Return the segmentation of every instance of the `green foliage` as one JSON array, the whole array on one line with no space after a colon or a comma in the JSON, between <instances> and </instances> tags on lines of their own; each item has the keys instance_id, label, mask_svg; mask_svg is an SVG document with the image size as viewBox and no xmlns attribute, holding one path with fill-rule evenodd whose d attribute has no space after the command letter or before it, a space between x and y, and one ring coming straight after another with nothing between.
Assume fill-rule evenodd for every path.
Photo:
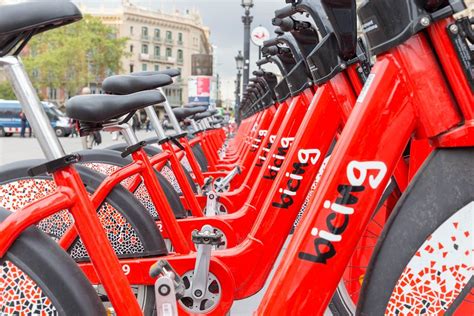
<instances>
[{"instance_id":1,"label":"green foliage","mask_svg":"<svg viewBox=\"0 0 474 316\"><path fill-rule=\"evenodd\" d=\"M0 99L11 100L16 100L16 97L11 87L10 83L6 81L2 81L1 83L0 81Z\"/></svg>"},{"instance_id":2,"label":"green foliage","mask_svg":"<svg viewBox=\"0 0 474 316\"><path fill-rule=\"evenodd\" d=\"M34 37L30 42L23 58L26 67L34 84L37 89L48 87L60 88L65 90L67 94L72 95L79 93L82 88L92 82L99 83L109 75L120 71L121 65L120 61L125 51L126 38L117 39L115 29L103 24L99 18L86 15L83 20L73 24L40 34Z\"/></svg>"}]
</instances>

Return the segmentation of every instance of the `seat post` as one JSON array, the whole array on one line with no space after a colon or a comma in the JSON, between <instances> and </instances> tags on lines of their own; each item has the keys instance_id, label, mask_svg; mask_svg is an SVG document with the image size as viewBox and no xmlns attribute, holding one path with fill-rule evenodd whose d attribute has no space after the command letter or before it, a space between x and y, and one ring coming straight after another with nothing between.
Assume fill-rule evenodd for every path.
<instances>
[{"instance_id":1,"label":"seat post","mask_svg":"<svg viewBox=\"0 0 474 316\"><path fill-rule=\"evenodd\" d=\"M145 108L145 110L150 121L160 141L165 139L166 135L153 106L149 106Z\"/></svg>"},{"instance_id":2,"label":"seat post","mask_svg":"<svg viewBox=\"0 0 474 316\"><path fill-rule=\"evenodd\" d=\"M20 103L32 130L39 142L41 149L48 160L54 160L65 156L65 153L54 131L35 90L28 76L20 59L15 56L7 56L0 58L0 64L5 70L6 75L12 86L15 94Z\"/></svg>"},{"instance_id":3,"label":"seat post","mask_svg":"<svg viewBox=\"0 0 474 316\"><path fill-rule=\"evenodd\" d=\"M163 105L165 110L174 129L177 134L182 134L183 132L176 117L173 112L171 107L168 101L167 97L162 88L159 88L159 90L163 95L165 98L165 102L163 102Z\"/></svg>"}]
</instances>

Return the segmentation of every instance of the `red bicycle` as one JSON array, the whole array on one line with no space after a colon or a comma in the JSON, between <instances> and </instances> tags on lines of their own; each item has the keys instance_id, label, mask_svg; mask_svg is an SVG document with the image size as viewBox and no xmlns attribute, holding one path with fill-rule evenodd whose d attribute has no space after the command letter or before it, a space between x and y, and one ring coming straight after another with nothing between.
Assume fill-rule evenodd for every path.
<instances>
[{"instance_id":1,"label":"red bicycle","mask_svg":"<svg viewBox=\"0 0 474 316\"><path fill-rule=\"evenodd\" d=\"M472 205L473 137L472 133L473 95L468 72L470 66L461 53L469 49L468 42L473 39L469 19L453 20L452 14L465 8L463 4L444 1L401 2L383 1L366 1L358 11L372 51L377 57L377 61L329 162L316 191L285 255L286 259L279 269L259 309L257 314L288 313L323 313L383 192L401 154L412 135L420 139L427 138L436 149L413 180L398 204L385 228L368 268L357 310L362 314L435 314L447 312L463 315L472 313L472 238ZM337 20L337 6L323 1L330 16ZM288 282L305 289L317 287L318 291L293 291ZM391 20L387 12L400 12L399 20ZM353 10L352 4L347 0L345 7ZM289 10L299 10L299 2Z\"/></svg>"}]
</instances>

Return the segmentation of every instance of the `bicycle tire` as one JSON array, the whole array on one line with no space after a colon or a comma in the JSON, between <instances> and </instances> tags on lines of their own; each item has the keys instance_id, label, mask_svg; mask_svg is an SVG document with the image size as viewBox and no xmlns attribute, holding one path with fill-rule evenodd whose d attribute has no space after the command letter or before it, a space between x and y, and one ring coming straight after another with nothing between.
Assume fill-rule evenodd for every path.
<instances>
[{"instance_id":1,"label":"bicycle tire","mask_svg":"<svg viewBox=\"0 0 474 316\"><path fill-rule=\"evenodd\" d=\"M35 314L62 315L105 315L106 312L95 291L83 273L75 263L59 246L36 227L29 227L14 242L0 262L1 267L0 274L0 314ZM0 207L0 222L12 213Z\"/></svg>"},{"instance_id":2,"label":"bicycle tire","mask_svg":"<svg viewBox=\"0 0 474 316\"><path fill-rule=\"evenodd\" d=\"M200 167L202 172L207 172L208 170L208 161L200 144L195 144L192 148L193 153Z\"/></svg>"},{"instance_id":3,"label":"bicycle tire","mask_svg":"<svg viewBox=\"0 0 474 316\"><path fill-rule=\"evenodd\" d=\"M141 203L137 201L131 193L121 186L116 186L107 197L106 202L112 209L107 208L102 214L104 221L115 224L115 220L107 221L107 218L123 217L127 224L125 228L115 229L114 225L103 226L114 250L119 258L136 258L162 256L168 254L165 243L153 219ZM28 183L34 182L42 188L42 184L37 181L53 181L49 176L40 176L33 179L27 174L28 168L45 162L42 160L29 160L6 165L0 168L0 191L5 192L2 186L10 181L24 180L28 181L21 186L28 190ZM77 164L76 168L89 192L94 192L99 185L103 182L104 176L86 167ZM154 294L154 286L131 285L141 293L140 302L144 311L149 311L153 308L154 302L151 298ZM76 262L88 262L89 258L86 250L81 241L78 237L67 251ZM68 227L66 222L66 227L57 228L53 225L58 222L58 218L46 219L47 223L40 227L51 227L50 236L58 240ZM115 232L120 232L123 241L119 242ZM20 203L19 198L15 198L16 203ZM25 204L29 203L32 199L28 199ZM132 242L136 236L136 243Z\"/></svg>"},{"instance_id":4,"label":"bicycle tire","mask_svg":"<svg viewBox=\"0 0 474 316\"><path fill-rule=\"evenodd\" d=\"M455 149L438 149L426 161L400 200L385 227L371 260L358 305L359 315L408 314L432 314L444 313L452 315L462 302L465 295L472 295L472 260L473 228L472 223L474 208L474 148L459 148ZM469 254L471 259L466 268L465 263Z\"/></svg>"}]
</instances>

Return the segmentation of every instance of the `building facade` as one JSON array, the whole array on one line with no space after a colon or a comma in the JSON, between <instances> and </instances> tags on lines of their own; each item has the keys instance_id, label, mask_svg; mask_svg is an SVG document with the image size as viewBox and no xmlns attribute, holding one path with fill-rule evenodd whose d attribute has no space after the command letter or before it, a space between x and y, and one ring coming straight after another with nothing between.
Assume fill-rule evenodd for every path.
<instances>
[{"instance_id":1,"label":"building facade","mask_svg":"<svg viewBox=\"0 0 474 316\"><path fill-rule=\"evenodd\" d=\"M80 7L83 12L100 18L104 23L117 29L117 36L128 38L126 49L126 56L122 58L122 73L127 73L141 71L157 71L167 69L177 69L181 70L181 76L175 80L174 84L169 86L164 89L170 103L174 106L179 106L188 100L188 79L191 75L192 69L191 59L193 54L212 54L212 47L210 43L210 31L202 22L200 13L193 11L167 13L136 6L129 1L123 0L120 9L92 9L85 7Z\"/></svg>"}]
</instances>

